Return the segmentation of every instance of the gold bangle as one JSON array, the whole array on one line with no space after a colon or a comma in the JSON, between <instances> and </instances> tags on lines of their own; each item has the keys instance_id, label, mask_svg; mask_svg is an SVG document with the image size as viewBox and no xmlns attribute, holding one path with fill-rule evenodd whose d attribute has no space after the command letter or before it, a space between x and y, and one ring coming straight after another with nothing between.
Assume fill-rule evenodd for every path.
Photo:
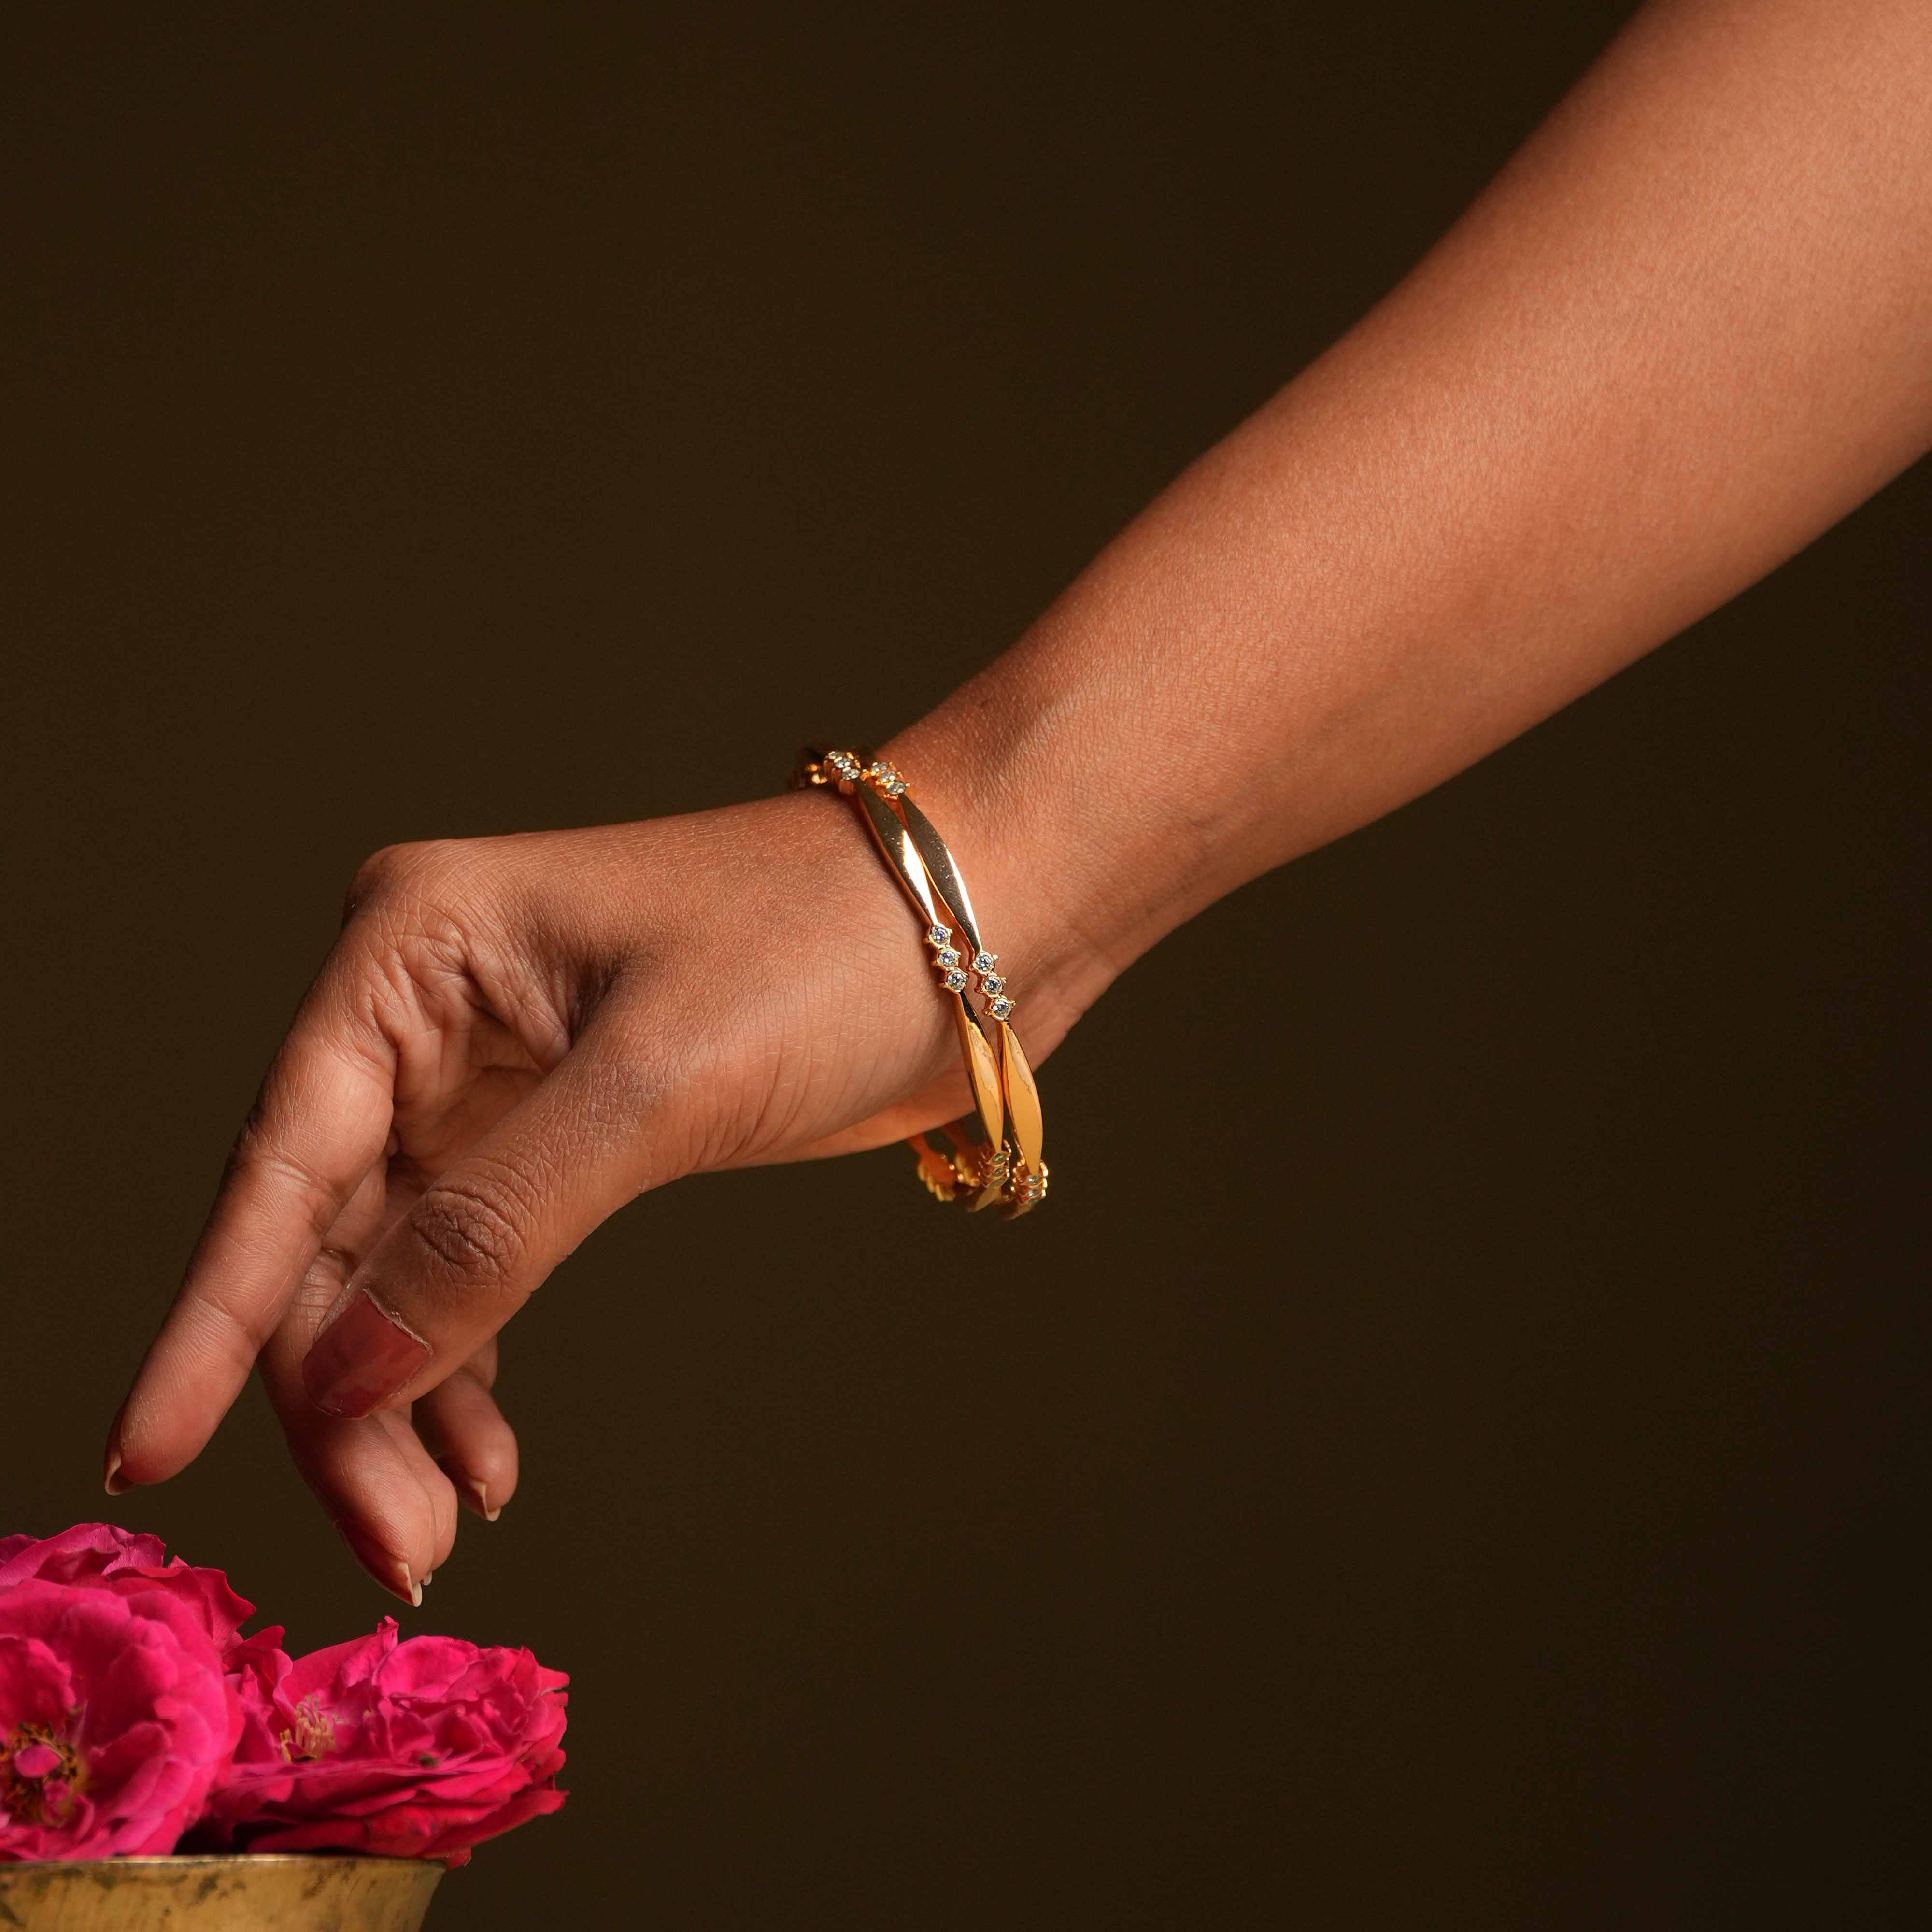
<instances>
[{"instance_id":1,"label":"gold bangle","mask_svg":"<svg viewBox=\"0 0 1932 1932\"><path fill-rule=\"evenodd\" d=\"M1027 1213L1046 1197L1048 1172L1042 1156L1042 1120L1035 1078L1010 1019L1016 1003L994 955L986 946L963 877L944 841L910 794L910 784L895 766L862 752L809 747L791 780L794 787L830 786L855 801L883 855L922 919L944 991L952 998L976 1112L946 1127L910 1137L921 1178L936 1197L977 1209L998 1204L1009 1218ZM966 987L977 978L985 1012L976 1015L966 1000ZM954 941L955 932L965 943L964 956Z\"/></svg>"}]
</instances>

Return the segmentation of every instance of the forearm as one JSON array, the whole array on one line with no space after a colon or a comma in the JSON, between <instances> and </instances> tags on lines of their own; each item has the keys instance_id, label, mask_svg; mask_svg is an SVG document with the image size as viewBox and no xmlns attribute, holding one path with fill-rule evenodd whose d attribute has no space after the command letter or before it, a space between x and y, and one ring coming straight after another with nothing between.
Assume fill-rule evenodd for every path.
<instances>
[{"instance_id":1,"label":"forearm","mask_svg":"<svg viewBox=\"0 0 1932 1932\"><path fill-rule=\"evenodd\" d=\"M1734 593L1856 502L1932 441L1932 9L1926 0L1685 0L1647 14L1443 244L1370 319L1164 494L1006 656L891 746L962 859L1036 1058L1135 955L1222 892L1436 784ZM489 1395L497 1330L592 1227L635 1194L695 1169L876 1144L956 1114L966 1100L949 1022L883 867L823 796L794 796L679 820L391 849L364 867L342 932L263 1083L177 1301L109 1436L109 1484L160 1480L193 1458L257 1360L307 1476L376 1576L411 1600L452 1547L457 1490L488 1514L515 1484L514 1442ZM846 943L773 949L803 911Z\"/></svg>"},{"instance_id":2,"label":"forearm","mask_svg":"<svg viewBox=\"0 0 1932 1932\"><path fill-rule=\"evenodd\" d=\"M890 748L971 848L971 867L1039 994L1032 1015L1046 1046L1132 957L1217 896L1423 792L1613 673L1774 568L1932 445L1932 10L1919 0L1690 0L1648 10L1428 260L1362 324L1180 480L1106 550L1015 648Z\"/></svg>"}]
</instances>

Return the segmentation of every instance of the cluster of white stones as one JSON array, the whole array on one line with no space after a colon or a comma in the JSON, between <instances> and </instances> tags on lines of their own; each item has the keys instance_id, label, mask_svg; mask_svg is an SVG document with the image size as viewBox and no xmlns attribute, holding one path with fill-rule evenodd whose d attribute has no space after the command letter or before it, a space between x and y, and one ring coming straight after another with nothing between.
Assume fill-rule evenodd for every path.
<instances>
[{"instance_id":1,"label":"cluster of white stones","mask_svg":"<svg viewBox=\"0 0 1932 1932\"><path fill-rule=\"evenodd\" d=\"M889 797L896 798L903 795L908 789L907 782L890 761L877 760L866 773L880 790Z\"/></svg>"},{"instance_id":2,"label":"cluster of white stones","mask_svg":"<svg viewBox=\"0 0 1932 1932\"><path fill-rule=\"evenodd\" d=\"M928 928L926 935L927 943L934 948L935 968L940 971L943 983L950 992L964 992L968 979L961 964L961 953L952 944L951 928L935 923Z\"/></svg>"},{"instance_id":3,"label":"cluster of white stones","mask_svg":"<svg viewBox=\"0 0 1932 1932\"><path fill-rule=\"evenodd\" d=\"M1006 992L1005 980L995 970L998 956L981 949L976 952L971 962L972 970L980 976L981 991L988 1000L987 1010L994 1017L1004 1022L1012 1012L1014 1003Z\"/></svg>"},{"instance_id":4,"label":"cluster of white stones","mask_svg":"<svg viewBox=\"0 0 1932 1932\"><path fill-rule=\"evenodd\" d=\"M1048 1172L1043 1162L1037 1174L1022 1166L1012 1178L1010 1190L1012 1199L1024 1204L1033 1205L1045 1198L1048 1188Z\"/></svg>"}]
</instances>

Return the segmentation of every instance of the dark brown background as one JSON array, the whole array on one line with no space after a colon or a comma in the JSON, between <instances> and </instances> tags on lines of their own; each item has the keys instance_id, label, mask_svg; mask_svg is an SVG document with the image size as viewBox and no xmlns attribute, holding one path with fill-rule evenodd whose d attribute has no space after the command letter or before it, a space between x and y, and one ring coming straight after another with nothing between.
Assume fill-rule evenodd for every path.
<instances>
[{"instance_id":1,"label":"dark brown background","mask_svg":"<svg viewBox=\"0 0 1932 1932\"><path fill-rule=\"evenodd\" d=\"M1929 472L1923 466L1732 608L1438 795L1222 904L1136 968L1050 1064L1055 1202L1023 1227L968 1226L926 1204L901 1154L687 1182L620 1216L515 1328L504 1378L528 1474L500 1526L470 1526L414 1627L525 1642L575 1675L570 1809L488 1850L448 1886L435 1922L458 1926L1894 1925L1923 1900L1927 731ZM4 130L10 738L10 1250L1 1380L0 1531L110 1514L224 1565L308 1646L368 1628L384 1604L333 1544L255 1394L180 1481L104 1505L99 1439L196 1228L224 1150L365 852L392 839L610 820L768 790L809 730L880 737L1002 646L1138 505L1390 286L1588 63L1628 7L1358 1L1228 11L836 10L829 25L587 12L107 15L10 44Z\"/></svg>"}]
</instances>

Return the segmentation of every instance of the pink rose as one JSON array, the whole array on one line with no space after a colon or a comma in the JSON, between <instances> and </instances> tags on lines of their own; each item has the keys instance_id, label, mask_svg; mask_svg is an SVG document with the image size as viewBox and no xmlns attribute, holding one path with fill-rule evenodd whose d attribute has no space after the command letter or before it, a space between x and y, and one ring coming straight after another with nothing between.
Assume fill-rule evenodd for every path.
<instances>
[{"instance_id":1,"label":"pink rose","mask_svg":"<svg viewBox=\"0 0 1932 1932\"><path fill-rule=\"evenodd\" d=\"M234 1592L220 1570L193 1568L178 1558L168 1559L161 1540L151 1534L135 1534L112 1525L80 1524L45 1540L22 1535L0 1539L0 1590L33 1581L107 1591L124 1595L159 1589L194 1613L230 1669L236 1668L239 1625L254 1613L254 1606ZM250 1646L278 1642L282 1633L275 1628L245 1641Z\"/></svg>"},{"instance_id":2,"label":"pink rose","mask_svg":"<svg viewBox=\"0 0 1932 1932\"><path fill-rule=\"evenodd\" d=\"M240 1674L247 1726L232 1771L210 1803L208 1820L222 1839L259 1852L328 1850L466 1862L472 1846L564 1803L554 1779L563 1763L566 1676L542 1668L528 1650L478 1647L456 1638L428 1635L398 1642L395 1621L386 1618L373 1635L293 1660L263 1653Z\"/></svg>"},{"instance_id":3,"label":"pink rose","mask_svg":"<svg viewBox=\"0 0 1932 1932\"><path fill-rule=\"evenodd\" d=\"M170 1853L227 1764L241 1731L242 1708L202 1617L171 1587L127 1592L29 1580L0 1591L0 1862ZM20 1538L0 1546L0 1561L19 1558Z\"/></svg>"}]
</instances>

